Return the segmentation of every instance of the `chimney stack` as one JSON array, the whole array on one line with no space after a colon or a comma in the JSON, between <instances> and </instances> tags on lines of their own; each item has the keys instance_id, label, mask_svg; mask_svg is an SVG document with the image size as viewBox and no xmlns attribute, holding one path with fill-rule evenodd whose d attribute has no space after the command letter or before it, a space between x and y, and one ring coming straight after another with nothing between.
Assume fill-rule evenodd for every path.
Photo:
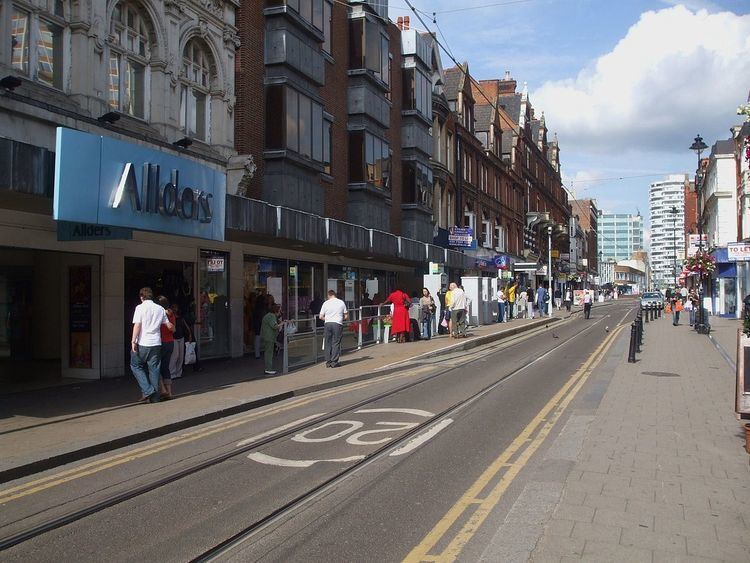
<instances>
[{"instance_id":1,"label":"chimney stack","mask_svg":"<svg viewBox=\"0 0 750 563\"><path fill-rule=\"evenodd\" d=\"M502 95L514 94L516 90L517 82L512 78L510 70L506 70L505 75L503 79L499 81L499 94Z\"/></svg>"},{"instance_id":2,"label":"chimney stack","mask_svg":"<svg viewBox=\"0 0 750 563\"><path fill-rule=\"evenodd\" d=\"M403 20L404 30L409 30L410 28L410 18L407 14L407 16L404 16Z\"/></svg>"},{"instance_id":3,"label":"chimney stack","mask_svg":"<svg viewBox=\"0 0 750 563\"><path fill-rule=\"evenodd\" d=\"M399 30L403 30L403 18L402 16L398 16L397 21L397 26Z\"/></svg>"}]
</instances>

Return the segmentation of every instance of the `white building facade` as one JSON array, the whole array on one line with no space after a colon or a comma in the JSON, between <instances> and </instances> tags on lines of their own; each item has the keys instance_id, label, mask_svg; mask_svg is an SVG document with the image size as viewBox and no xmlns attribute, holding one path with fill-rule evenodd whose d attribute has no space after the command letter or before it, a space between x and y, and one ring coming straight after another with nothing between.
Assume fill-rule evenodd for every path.
<instances>
[{"instance_id":1,"label":"white building facade","mask_svg":"<svg viewBox=\"0 0 750 563\"><path fill-rule=\"evenodd\" d=\"M681 271L684 258L684 228L685 216L684 186L687 181L687 175L681 174L668 176L663 180L651 184L649 201L650 209L651 237L650 244L652 285L654 289L665 289L676 285L676 279Z\"/></svg>"},{"instance_id":2,"label":"white building facade","mask_svg":"<svg viewBox=\"0 0 750 563\"><path fill-rule=\"evenodd\" d=\"M737 241L737 226L738 222L737 203L737 177L734 139L718 141L713 145L707 166L702 190L705 230L708 247L712 249L717 261L717 269L711 280L712 312L718 315L739 316L741 311L737 279L737 263L728 261L726 248L728 243Z\"/></svg>"}]
</instances>

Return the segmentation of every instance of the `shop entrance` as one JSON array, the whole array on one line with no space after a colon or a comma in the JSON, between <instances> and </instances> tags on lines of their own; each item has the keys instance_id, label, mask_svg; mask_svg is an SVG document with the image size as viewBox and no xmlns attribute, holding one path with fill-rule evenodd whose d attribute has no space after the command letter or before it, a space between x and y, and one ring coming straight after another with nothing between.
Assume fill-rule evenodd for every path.
<instances>
[{"instance_id":1,"label":"shop entrance","mask_svg":"<svg viewBox=\"0 0 750 563\"><path fill-rule=\"evenodd\" d=\"M130 358L130 348L129 344L132 333L132 321L135 308L140 302L138 291L143 287L151 287L155 297L163 295L172 303L178 304L186 321L192 326L196 321L196 306L194 296L194 264L189 262L135 258L125 258L124 291L124 309L125 337L123 343L123 348L126 360L125 366L129 366Z\"/></svg>"},{"instance_id":2,"label":"shop entrance","mask_svg":"<svg viewBox=\"0 0 750 563\"><path fill-rule=\"evenodd\" d=\"M0 248L0 393L7 393L63 384L81 378L99 378L99 333L99 257L66 253L28 249Z\"/></svg>"}]
</instances>

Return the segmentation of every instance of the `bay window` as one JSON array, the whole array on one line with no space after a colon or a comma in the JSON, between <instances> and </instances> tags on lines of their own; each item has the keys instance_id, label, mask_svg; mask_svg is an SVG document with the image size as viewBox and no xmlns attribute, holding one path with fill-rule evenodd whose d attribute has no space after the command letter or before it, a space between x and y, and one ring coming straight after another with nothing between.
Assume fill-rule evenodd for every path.
<instances>
[{"instance_id":1,"label":"bay window","mask_svg":"<svg viewBox=\"0 0 750 563\"><path fill-rule=\"evenodd\" d=\"M486 213L482 213L482 246L487 248L491 248L493 240L492 225L491 221L489 217Z\"/></svg>"},{"instance_id":2,"label":"bay window","mask_svg":"<svg viewBox=\"0 0 750 563\"><path fill-rule=\"evenodd\" d=\"M350 183L368 182L379 188L389 190L390 186L389 182L391 161L390 148L388 143L366 131L358 130L349 132L349 153L350 157L349 178Z\"/></svg>"},{"instance_id":3,"label":"bay window","mask_svg":"<svg viewBox=\"0 0 750 563\"><path fill-rule=\"evenodd\" d=\"M379 24L366 18L350 20L350 46L349 69L366 69L385 84L390 86L389 55L389 41L387 36L381 32Z\"/></svg>"},{"instance_id":4,"label":"bay window","mask_svg":"<svg viewBox=\"0 0 750 563\"><path fill-rule=\"evenodd\" d=\"M403 69L403 77L404 93L403 100L404 108L416 110L429 120L432 120L432 83L428 76L416 68Z\"/></svg>"},{"instance_id":5,"label":"bay window","mask_svg":"<svg viewBox=\"0 0 750 563\"><path fill-rule=\"evenodd\" d=\"M433 177L431 168L420 163L416 162L405 161L402 165L403 199L404 203L419 204L428 207L432 207Z\"/></svg>"},{"instance_id":6,"label":"bay window","mask_svg":"<svg viewBox=\"0 0 750 563\"><path fill-rule=\"evenodd\" d=\"M331 117L325 114L321 105L305 95L286 85L269 85L266 89L266 147L270 150L290 150L306 158L323 164L326 172L330 172L331 158Z\"/></svg>"}]
</instances>

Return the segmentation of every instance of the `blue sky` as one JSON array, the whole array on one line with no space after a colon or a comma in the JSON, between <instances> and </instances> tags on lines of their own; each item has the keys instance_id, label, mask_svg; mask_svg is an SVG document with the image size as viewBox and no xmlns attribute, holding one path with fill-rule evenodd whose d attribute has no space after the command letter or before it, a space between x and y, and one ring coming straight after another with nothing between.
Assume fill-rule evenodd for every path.
<instances>
[{"instance_id":1,"label":"blue sky","mask_svg":"<svg viewBox=\"0 0 750 563\"><path fill-rule=\"evenodd\" d=\"M559 135L564 179L579 198L594 197L605 211L630 212L640 211L648 221L648 184L662 173L694 172L698 158L687 149L698 132L708 144L730 136L729 127L739 122L736 107L747 100L750 83L750 2L746 0L683 1L659 0L463 0L413 0L414 7L430 14L423 17L430 29L443 31L437 38L448 46L458 61L468 61L472 75L477 78L501 77L508 69L520 85L527 81L532 104L538 113L544 110L548 128ZM390 18L409 14L413 27L423 27L402 0L390 0ZM603 178L653 175L649 177L594 181ZM447 56L443 57L445 67L453 65ZM467 9L503 2L496 6ZM437 27L431 20L436 11Z\"/></svg>"}]
</instances>

